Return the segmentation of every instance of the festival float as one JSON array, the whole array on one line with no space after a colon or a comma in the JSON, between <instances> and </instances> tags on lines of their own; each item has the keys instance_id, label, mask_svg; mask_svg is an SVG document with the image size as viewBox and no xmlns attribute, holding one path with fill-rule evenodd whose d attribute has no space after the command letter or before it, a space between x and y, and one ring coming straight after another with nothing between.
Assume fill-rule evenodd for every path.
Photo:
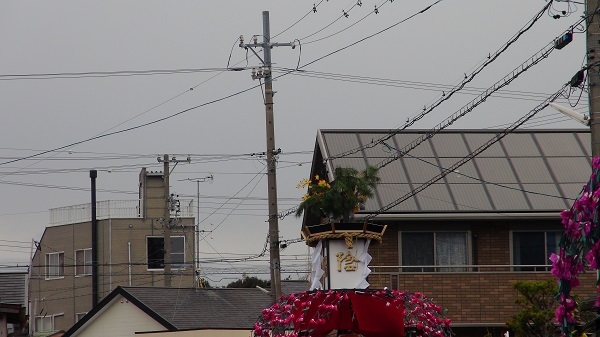
<instances>
[{"instance_id":1,"label":"festival float","mask_svg":"<svg viewBox=\"0 0 600 337\"><path fill-rule=\"evenodd\" d=\"M387 226L363 221L355 221L354 215L372 195L379 180L377 168L370 166L361 172L351 168L337 168L327 177L313 176L300 182L297 187L308 189L297 209L296 217L305 216L301 234L307 245L313 248L311 260L310 290L298 294L283 295L278 302L265 309L254 328L254 336L260 337L277 336L311 336L315 337L334 336L394 337L436 337L451 336L450 320L444 317L441 308L423 294L386 289L369 289L368 277L370 273L369 265L371 258L368 250L372 239L381 242Z\"/></svg>"}]
</instances>

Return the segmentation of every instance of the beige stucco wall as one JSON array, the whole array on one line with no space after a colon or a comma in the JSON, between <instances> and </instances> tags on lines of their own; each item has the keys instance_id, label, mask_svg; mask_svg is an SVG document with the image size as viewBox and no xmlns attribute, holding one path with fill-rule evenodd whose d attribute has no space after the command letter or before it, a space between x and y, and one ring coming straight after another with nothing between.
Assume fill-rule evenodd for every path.
<instances>
[{"instance_id":1,"label":"beige stucco wall","mask_svg":"<svg viewBox=\"0 0 600 337\"><path fill-rule=\"evenodd\" d=\"M119 337L128 337L135 336L135 332L164 330L164 327L136 306L126 300L121 296L116 296L106 308L103 312L98 313L89 323L78 330L73 336L84 337L102 337L106 336Z\"/></svg>"},{"instance_id":2,"label":"beige stucco wall","mask_svg":"<svg viewBox=\"0 0 600 337\"><path fill-rule=\"evenodd\" d=\"M91 310L92 276L75 276L75 250L80 249L91 248L91 223L82 223L47 228L38 251L34 257L30 289L32 305L32 316L63 314L55 318L55 329L67 329L74 324L76 313L84 313ZM147 236L163 236L162 231L156 221L140 219L120 219L116 220L103 220L99 222L99 279L98 283L99 301L118 286L164 286L163 270L147 270L146 240ZM186 226L172 231L172 236L185 235L185 261L188 267L180 269L173 269L172 286L179 287L192 287L194 282L193 273L194 235L193 218L182 220ZM51 252L64 252L65 277L58 279L45 280L45 255ZM128 244L131 244L131 275L130 273Z\"/></svg>"},{"instance_id":3,"label":"beige stucco wall","mask_svg":"<svg viewBox=\"0 0 600 337\"><path fill-rule=\"evenodd\" d=\"M33 323L36 316L57 315L54 319L54 329L68 330L75 322L76 314L90 312L92 305L92 276L75 276L75 250L91 248L91 222L78 223L47 227L32 261L32 274L30 282L31 317ZM149 176L145 181L148 185L144 195L157 204L147 204L148 212L158 217L99 220L98 225L99 264L98 269L99 276L98 283L99 301L118 286L164 286L163 270L147 270L147 250L146 237L151 236L164 236L160 219L163 215L164 203L161 176ZM194 250L194 218L184 218L172 231L172 236L185 235L185 258L186 268L173 269L172 287L192 287L194 280L193 262ZM49 280L45 279L45 255L52 252L64 252L65 277ZM129 245L131 249L131 259L129 259ZM154 209L160 205L160 211Z\"/></svg>"}]
</instances>

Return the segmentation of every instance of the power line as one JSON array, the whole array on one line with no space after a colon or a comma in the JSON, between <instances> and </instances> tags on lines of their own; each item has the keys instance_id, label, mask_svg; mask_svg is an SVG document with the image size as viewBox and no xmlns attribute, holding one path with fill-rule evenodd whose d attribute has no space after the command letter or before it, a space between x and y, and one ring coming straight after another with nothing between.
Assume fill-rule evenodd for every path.
<instances>
[{"instance_id":1,"label":"power line","mask_svg":"<svg viewBox=\"0 0 600 337\"><path fill-rule=\"evenodd\" d=\"M224 206L235 197L244 190L247 186L264 172L264 169L259 172L247 183L231 197L226 200L223 204L210 214L203 218L199 223L202 223ZM249 196L249 195L242 199L243 200L247 200ZM258 180L259 182L262 178ZM201 239L204 240L204 238Z\"/></svg>"},{"instance_id":2,"label":"power line","mask_svg":"<svg viewBox=\"0 0 600 337\"><path fill-rule=\"evenodd\" d=\"M383 78L363 76L303 70L301 71L292 73L293 75L307 77L333 80L354 83L391 87L395 87L419 90L442 92L452 90L454 85L425 82L411 81ZM509 90L499 90L493 97L510 99L533 100L543 101L549 94L536 92ZM486 90L486 88L465 86L459 93L469 95L479 95ZM291 69L285 68L280 68L282 73Z\"/></svg>"},{"instance_id":3,"label":"power line","mask_svg":"<svg viewBox=\"0 0 600 337\"><path fill-rule=\"evenodd\" d=\"M341 18L348 17L350 12L357 6L357 2L348 9L344 9L342 10L342 14L335 19L330 23L314 32L304 37L299 39L300 40L304 40L317 34L323 31L331 26L341 19Z\"/></svg>"},{"instance_id":4,"label":"power line","mask_svg":"<svg viewBox=\"0 0 600 337\"><path fill-rule=\"evenodd\" d=\"M330 38L339 34L353 27L364 20L372 14L378 14L380 9L390 0L386 0L379 4L379 6L375 4L375 9L367 14L357 21L342 29L336 32L326 36L313 40L306 42L304 42L305 45L310 44L324 40ZM347 17L349 17L345 15L349 13L350 12L345 12L341 15ZM338 17L338 19L336 21L340 19Z\"/></svg>"},{"instance_id":5,"label":"power line","mask_svg":"<svg viewBox=\"0 0 600 337\"><path fill-rule=\"evenodd\" d=\"M533 109L510 126L501 132L472 152L448 168L445 169L439 174L425 183L419 186L408 193L376 211L366 216L364 220L369 220L383 213L419 193L436 182L440 180L448 174L456 170L463 165L500 140L526 122L536 114L548 106L548 104L558 98L568 85L567 83L561 87L561 89Z\"/></svg>"},{"instance_id":6,"label":"power line","mask_svg":"<svg viewBox=\"0 0 600 337\"><path fill-rule=\"evenodd\" d=\"M466 174L456 171L453 173L455 173L463 177L478 181L485 184L497 186L503 188L522 192L526 193L561 199L562 200L573 201L576 199L555 195L531 191L502 184L488 181L483 179ZM447 170L445 168L439 165L424 159L420 157L416 157L408 154L404 154L413 159L415 159L437 168L443 171ZM390 150L401 151L386 143L382 144Z\"/></svg>"},{"instance_id":7,"label":"power line","mask_svg":"<svg viewBox=\"0 0 600 337\"><path fill-rule=\"evenodd\" d=\"M456 93L461 90L479 74L484 69L498 58L502 54L538 21L551 3L551 1L540 11L517 33L495 53L489 55L487 60L483 64L479 66L469 75L465 74L463 81L447 93L443 92L442 93L441 97L428 107L424 107L422 112L418 113L416 117L407 120L404 125L394 130L387 135L372 143L342 153L326 159L329 160L345 157L359 152L365 149L373 147L382 141L386 141L403 130L411 126L436 108L444 102L452 97ZM554 39L550 44L552 47L549 52L552 52ZM581 22L585 21L585 17L578 21Z\"/></svg>"},{"instance_id":8,"label":"power line","mask_svg":"<svg viewBox=\"0 0 600 337\"><path fill-rule=\"evenodd\" d=\"M314 4L312 8L303 16L298 20L288 27L282 31L272 36L271 39L273 39L281 35L298 24L299 22L303 21L306 17L312 13L317 13L317 8L322 4L324 0L320 0L320 2L316 4Z\"/></svg>"},{"instance_id":9,"label":"power line","mask_svg":"<svg viewBox=\"0 0 600 337\"><path fill-rule=\"evenodd\" d=\"M404 23L417 16L424 13L444 0L437 0L430 5L426 7L418 12L411 15L402 20L374 33L364 37L350 44L335 50L316 59L305 64L296 70L302 69L308 66L328 57L351 47L383 33L399 25ZM284 76L282 75L277 77Z\"/></svg>"},{"instance_id":10,"label":"power line","mask_svg":"<svg viewBox=\"0 0 600 337\"><path fill-rule=\"evenodd\" d=\"M231 211L227 213L225 217L217 224L217 226L212 229L211 232L212 233L217 230L232 213L238 209L238 207L247 199L242 199ZM264 175L261 175L259 179L258 179L253 187L248 193L246 196L247 198L253 192L260 182L264 177ZM204 236L204 237L200 239L200 241L204 240L205 241L206 236ZM222 209L221 205L218 209ZM215 209L215 212L211 213L211 215L215 213L216 211ZM249 185L246 185L242 188L244 188Z\"/></svg>"},{"instance_id":11,"label":"power line","mask_svg":"<svg viewBox=\"0 0 600 337\"><path fill-rule=\"evenodd\" d=\"M78 141L62 146L20 158L7 161L0 163L0 166L36 157L68 148L80 144L114 135L131 131L148 126L162 122L193 110L226 100L233 97L240 95L256 88L261 87L261 83L242 90L206 102L180 111L162 118L157 119L152 121L135 126L107 133L103 133L83 140ZM438 0L420 11L392 25L377 32L362 38L346 46L333 51L310 62L309 62L298 68L299 69L303 68L320 61L337 53L376 36L401 24L425 12L444 0ZM284 76L292 72L289 72L273 78L275 79ZM164 101L161 105L169 101ZM147 110L141 114L151 110ZM171 99L178 97L179 95ZM157 106L150 109L154 109ZM138 115L132 118L136 118Z\"/></svg>"},{"instance_id":12,"label":"power line","mask_svg":"<svg viewBox=\"0 0 600 337\"><path fill-rule=\"evenodd\" d=\"M555 49L554 43L550 43L543 48L530 58L524 62L503 78L495 83L483 93L473 100L468 103L456 112L438 124L429 131L416 139L398 151L396 155L391 156L377 164L375 167L382 168L396 160L416 147L426 140L431 138L442 130L451 125L459 119L472 111L478 106L483 103L496 91L508 85L520 75L529 69L548 57ZM384 141L392 137L400 131L398 130L383 137L380 141ZM425 110L417 119L413 119L412 123L425 115ZM407 125L413 125L407 122Z\"/></svg>"},{"instance_id":13,"label":"power line","mask_svg":"<svg viewBox=\"0 0 600 337\"><path fill-rule=\"evenodd\" d=\"M46 154L91 141L122 133L131 131L167 120L190 111L206 106L228 99L234 97L258 87L257 85L251 87L207 102L182 110L178 112L162 118L149 122L135 126L107 133L102 134L62 146L24 157L0 163L0 166L40 156Z\"/></svg>"},{"instance_id":14,"label":"power line","mask_svg":"<svg viewBox=\"0 0 600 337\"><path fill-rule=\"evenodd\" d=\"M162 75L183 74L209 72L239 71L243 70L247 70L247 68L185 68L181 69L163 69L141 70L99 71L75 72L47 73L21 74L0 74L0 81L19 80L34 80L57 79L76 79L83 78L116 77L144 76L153 75Z\"/></svg>"}]
</instances>

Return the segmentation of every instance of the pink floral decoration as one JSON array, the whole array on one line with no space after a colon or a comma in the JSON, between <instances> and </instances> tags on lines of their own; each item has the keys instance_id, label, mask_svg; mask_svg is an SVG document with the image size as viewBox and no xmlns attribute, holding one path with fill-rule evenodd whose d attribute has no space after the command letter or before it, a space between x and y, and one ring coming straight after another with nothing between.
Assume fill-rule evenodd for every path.
<instances>
[{"instance_id":1,"label":"pink floral decoration","mask_svg":"<svg viewBox=\"0 0 600 337\"><path fill-rule=\"evenodd\" d=\"M298 336L298 330L303 329L302 336L313 336L313 330L317 336L319 328L328 322L328 318L340 311L345 310L343 306L350 306L348 294L354 293L367 294L375 298L387 301L386 308L404 308L404 322L405 330L412 330L415 337L448 337L452 335L450 328L451 320L443 317L442 308L420 293L410 293L393 290L329 290L327 291L312 291L282 296L279 302L263 310L262 314L254 327L254 337L271 337ZM313 304L320 303L316 309Z\"/></svg>"},{"instance_id":2,"label":"pink floral decoration","mask_svg":"<svg viewBox=\"0 0 600 337\"><path fill-rule=\"evenodd\" d=\"M562 336L571 336L575 322L574 314L577 308L577 303L570 294L571 290L579 285L578 275L584 271L586 267L597 270L600 266L600 232L598 228L598 207L600 200L600 183L598 173L600 166L600 157L594 157L592 162L593 170L589 182L584 188L580 196L572 205L571 209L562 211L561 218L564 229L564 234L560 244L559 254L552 254L550 258L552 265L551 273L559 280L559 293L557 297L559 301L559 305L555 311L556 322L561 326ZM596 307L600 308L600 296L595 303Z\"/></svg>"}]
</instances>

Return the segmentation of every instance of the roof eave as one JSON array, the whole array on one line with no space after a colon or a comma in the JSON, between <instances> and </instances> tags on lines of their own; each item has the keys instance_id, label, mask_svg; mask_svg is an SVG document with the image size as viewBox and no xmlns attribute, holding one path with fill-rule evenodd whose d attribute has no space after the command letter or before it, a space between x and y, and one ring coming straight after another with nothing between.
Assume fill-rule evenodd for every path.
<instances>
[{"instance_id":1,"label":"roof eave","mask_svg":"<svg viewBox=\"0 0 600 337\"><path fill-rule=\"evenodd\" d=\"M372 220L379 221L412 220L446 220L451 219L455 220L468 219L547 219L560 219L560 212L554 211L547 212L505 212L501 213L497 212L460 213L386 213L378 215ZM361 221L369 214L356 214L355 217L356 221Z\"/></svg>"}]
</instances>

